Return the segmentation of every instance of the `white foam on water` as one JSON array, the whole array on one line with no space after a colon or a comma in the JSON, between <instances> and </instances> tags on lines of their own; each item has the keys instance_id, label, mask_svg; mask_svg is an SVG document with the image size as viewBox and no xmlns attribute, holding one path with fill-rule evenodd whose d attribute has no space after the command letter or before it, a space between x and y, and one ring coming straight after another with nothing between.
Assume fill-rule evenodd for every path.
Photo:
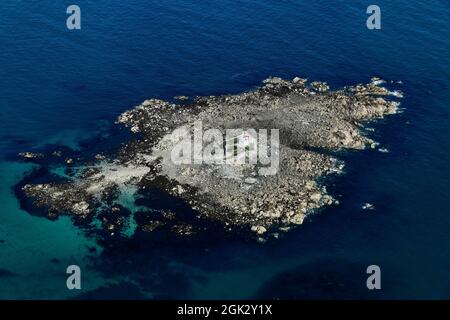
<instances>
[{"instance_id":1,"label":"white foam on water","mask_svg":"<svg viewBox=\"0 0 450 320\"><path fill-rule=\"evenodd\" d=\"M389 91L389 95L394 96L398 98L402 98L404 97L403 92L400 91L400 90L397 90L393 91Z\"/></svg>"}]
</instances>

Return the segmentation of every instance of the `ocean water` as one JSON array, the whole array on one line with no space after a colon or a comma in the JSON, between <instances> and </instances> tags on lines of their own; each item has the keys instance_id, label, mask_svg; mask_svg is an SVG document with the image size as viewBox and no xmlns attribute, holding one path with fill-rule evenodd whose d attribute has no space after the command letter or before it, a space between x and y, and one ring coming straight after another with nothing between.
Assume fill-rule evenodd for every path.
<instances>
[{"instance_id":1,"label":"ocean water","mask_svg":"<svg viewBox=\"0 0 450 320\"><path fill-rule=\"evenodd\" d=\"M447 0L411 1L376 0L382 11L382 30L368 30L366 9L373 1L241 0L202 1L184 0L147 1L141 0L76 0L82 11L82 30L69 32L66 27L66 8L73 2L1 0L0 9L0 299L129 298L391 298L450 298L450 134L450 83L450 4ZM345 175L332 180L331 190L340 200L340 206L328 208L311 217L302 226L263 243L225 232L209 233L190 239L177 239L159 235L108 243L74 225L66 216L52 222L22 210L12 189L33 166L18 162L16 155L20 151L39 150L48 145L61 145L80 150L90 138L110 135L117 115L147 98L170 98L176 95L206 95L242 92L253 88L270 75L291 78L297 75L311 79L328 81L333 88L368 81L373 75L397 82L391 86L404 91L403 112L375 123L373 136L389 153L370 151L342 153L341 157L347 162ZM174 207L188 211L182 204L155 192L133 205L154 208ZM82 267L82 291L67 291L65 270L70 263ZM380 265L382 273L382 290L370 291L366 288L366 267L373 264ZM361 210L361 204L372 202L376 210ZM125 192L119 201L134 204Z\"/></svg>"}]
</instances>

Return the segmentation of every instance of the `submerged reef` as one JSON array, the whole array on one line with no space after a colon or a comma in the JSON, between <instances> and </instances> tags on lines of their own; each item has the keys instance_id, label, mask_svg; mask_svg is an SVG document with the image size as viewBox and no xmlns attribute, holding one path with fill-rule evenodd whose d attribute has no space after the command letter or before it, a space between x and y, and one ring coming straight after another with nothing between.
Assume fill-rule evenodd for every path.
<instances>
[{"instance_id":1,"label":"submerged reef","mask_svg":"<svg viewBox=\"0 0 450 320\"><path fill-rule=\"evenodd\" d=\"M63 213L69 214L79 221L88 220L97 214L99 210L108 211L113 215L118 211L115 201L126 188L139 191L157 188L184 201L202 217L215 220L228 226L240 225L261 235L274 226L282 229L301 224L306 216L320 208L337 202L327 191L323 177L343 171L344 163L338 159L339 150L375 148L377 144L369 137L364 129L366 123L397 112L399 103L386 98L393 93L380 85L384 82L376 77L369 83L331 91L326 83L316 81L308 85L306 79L296 77L291 81L275 78L266 79L261 86L252 91L239 94L176 99L177 103L151 99L120 115L117 122L131 130L135 137L121 146L114 157L96 156L92 163L86 163L63 181L53 181L25 184L22 189L26 196L33 200L34 205L46 209L50 218ZM250 160L243 163L228 162L221 158L229 155L225 142L229 137L215 143L216 148L204 148L199 151L191 147L191 137L198 139L195 125L200 123L202 132L211 129L224 135L230 129L242 128L243 132L268 132L277 128L277 134L271 132L271 138L277 138L277 144L270 144L265 151L277 164ZM207 152L216 161L174 161L174 150L181 147L183 156L199 153L205 157ZM152 231L160 224L137 226L145 231ZM121 218L110 220L104 227L111 230L117 227L113 224ZM191 232L191 226L173 228L184 234ZM251 151L246 144L243 153L249 159ZM230 155L236 155L237 148L234 144ZM24 152L24 156L29 161L35 158ZM201 135L199 141L204 144L207 139ZM217 152L224 144L224 153Z\"/></svg>"}]
</instances>

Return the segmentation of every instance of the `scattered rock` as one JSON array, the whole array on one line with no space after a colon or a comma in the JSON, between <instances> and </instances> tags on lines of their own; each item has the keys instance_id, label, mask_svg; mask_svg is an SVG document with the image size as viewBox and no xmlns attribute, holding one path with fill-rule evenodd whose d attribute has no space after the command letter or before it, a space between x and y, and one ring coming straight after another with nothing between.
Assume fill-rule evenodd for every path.
<instances>
[{"instance_id":1,"label":"scattered rock","mask_svg":"<svg viewBox=\"0 0 450 320\"><path fill-rule=\"evenodd\" d=\"M82 215L84 216L89 214L90 212L88 203L84 201L80 201L82 202L76 203L74 204L71 209L72 212L77 215Z\"/></svg>"},{"instance_id":2,"label":"scattered rock","mask_svg":"<svg viewBox=\"0 0 450 320\"><path fill-rule=\"evenodd\" d=\"M264 234L267 230L266 229L264 226L252 226L251 229L251 231L255 232L259 235L260 235Z\"/></svg>"},{"instance_id":3,"label":"scattered rock","mask_svg":"<svg viewBox=\"0 0 450 320\"><path fill-rule=\"evenodd\" d=\"M299 77L295 77L292 81L293 83L297 85L304 86L304 85L307 81L307 79L304 79Z\"/></svg>"},{"instance_id":4,"label":"scattered rock","mask_svg":"<svg viewBox=\"0 0 450 320\"><path fill-rule=\"evenodd\" d=\"M164 223L160 221L150 221L150 222L146 224L141 227L142 231L147 232L151 232L162 226L164 226Z\"/></svg>"},{"instance_id":5,"label":"scattered rock","mask_svg":"<svg viewBox=\"0 0 450 320\"><path fill-rule=\"evenodd\" d=\"M315 202L319 202L322 197L322 196L320 192L315 192L310 195L310 199Z\"/></svg>"},{"instance_id":6,"label":"scattered rock","mask_svg":"<svg viewBox=\"0 0 450 320\"><path fill-rule=\"evenodd\" d=\"M245 182L245 183L249 184L253 184L257 182L258 181L257 179L252 177L249 177L244 180Z\"/></svg>"},{"instance_id":7,"label":"scattered rock","mask_svg":"<svg viewBox=\"0 0 450 320\"><path fill-rule=\"evenodd\" d=\"M180 224L172 227L171 230L179 235L184 236L192 235L194 233L193 230L193 226L189 224Z\"/></svg>"},{"instance_id":8,"label":"scattered rock","mask_svg":"<svg viewBox=\"0 0 450 320\"><path fill-rule=\"evenodd\" d=\"M362 209L365 210L375 210L375 206L373 204L369 203L365 203L362 205Z\"/></svg>"},{"instance_id":9,"label":"scattered rock","mask_svg":"<svg viewBox=\"0 0 450 320\"><path fill-rule=\"evenodd\" d=\"M103 160L107 158L103 155L101 154L96 154L95 157L96 160Z\"/></svg>"},{"instance_id":10,"label":"scattered rock","mask_svg":"<svg viewBox=\"0 0 450 320\"><path fill-rule=\"evenodd\" d=\"M26 159L36 159L44 157L45 156L41 153L25 152L21 152L23 153L19 153L19 157L20 156Z\"/></svg>"},{"instance_id":11,"label":"scattered rock","mask_svg":"<svg viewBox=\"0 0 450 320\"><path fill-rule=\"evenodd\" d=\"M292 224L301 225L303 223L305 216L304 214L298 213L300 214L295 214L290 220L290 221ZM282 230L281 227L280 230Z\"/></svg>"},{"instance_id":12,"label":"scattered rock","mask_svg":"<svg viewBox=\"0 0 450 320\"><path fill-rule=\"evenodd\" d=\"M311 86L315 91L320 92L327 92L329 89L329 87L327 83L326 82L322 82L316 81L311 83Z\"/></svg>"}]
</instances>

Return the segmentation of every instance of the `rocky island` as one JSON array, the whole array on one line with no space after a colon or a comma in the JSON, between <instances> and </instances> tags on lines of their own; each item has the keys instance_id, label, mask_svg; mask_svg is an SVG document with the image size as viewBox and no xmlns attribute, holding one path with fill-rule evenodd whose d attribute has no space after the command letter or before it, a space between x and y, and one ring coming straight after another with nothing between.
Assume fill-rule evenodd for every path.
<instances>
[{"instance_id":1,"label":"rocky island","mask_svg":"<svg viewBox=\"0 0 450 320\"><path fill-rule=\"evenodd\" d=\"M326 83L316 81L309 84L306 79L296 77L291 81L275 78L268 78L255 90L239 94L190 98L182 96L176 98L177 103L151 99L120 115L117 122L131 130L135 137L123 144L112 158L99 155L70 174L65 180L26 184L22 189L26 196L33 200L35 206L45 208L48 217L54 218L61 214L69 214L79 221L89 221L100 211L113 213L119 210L113 201L125 190L137 191L156 188L184 201L201 216L214 220L228 226L239 225L260 235L273 228L285 228L301 224L306 216L320 208L337 202L327 191L326 184L322 178L330 174L342 172L344 164L339 158L338 150L373 148L377 145L364 129L366 123L397 112L399 103L386 98L393 94L381 85L383 81L374 77L370 83L346 87L332 92ZM180 136L180 131L195 136L195 123L201 123L202 130L213 129L224 134L227 130L240 128L254 132L277 130L277 145L271 144L264 152L276 156L275 171L260 170L272 165L256 161L243 163L183 161L173 162L173 150L185 137ZM151 225L139 225L140 229L152 231L159 223ZM109 230L114 230L120 218L104 226ZM28 162L36 158L29 153L22 153ZM190 226L177 228L182 232L189 232ZM244 148L244 154L249 156L250 150ZM210 156L218 156L215 150ZM237 151L235 146L230 153Z\"/></svg>"}]
</instances>

